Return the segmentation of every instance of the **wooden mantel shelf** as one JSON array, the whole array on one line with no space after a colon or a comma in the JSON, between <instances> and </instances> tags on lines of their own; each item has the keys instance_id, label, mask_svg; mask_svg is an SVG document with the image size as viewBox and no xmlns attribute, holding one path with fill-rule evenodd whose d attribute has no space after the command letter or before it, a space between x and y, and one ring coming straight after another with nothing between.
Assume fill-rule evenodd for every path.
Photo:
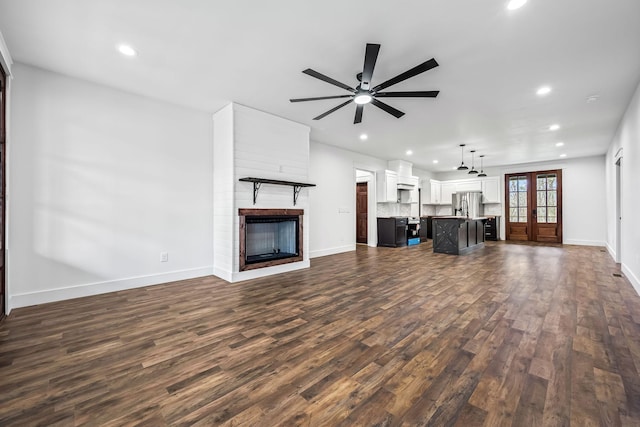
<instances>
[{"instance_id":1,"label":"wooden mantel shelf","mask_svg":"<svg viewBox=\"0 0 640 427\"><path fill-rule=\"evenodd\" d=\"M296 205L298 196L300 191L303 187L315 187L315 184L303 183L289 181L269 179L261 178L247 177L245 178L240 178L239 181L245 182L249 182L253 183L253 204L256 204L257 195L260 188L262 184L269 184L289 186L293 187L293 205Z\"/></svg>"}]
</instances>

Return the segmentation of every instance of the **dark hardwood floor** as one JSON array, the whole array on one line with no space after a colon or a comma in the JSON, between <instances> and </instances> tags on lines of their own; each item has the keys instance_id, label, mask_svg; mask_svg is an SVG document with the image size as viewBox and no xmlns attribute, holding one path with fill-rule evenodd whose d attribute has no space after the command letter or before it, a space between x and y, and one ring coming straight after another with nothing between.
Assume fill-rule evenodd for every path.
<instances>
[{"instance_id":1,"label":"dark hardwood floor","mask_svg":"<svg viewBox=\"0 0 640 427\"><path fill-rule=\"evenodd\" d=\"M410 426L639 426L640 418L640 298L624 277L614 277L618 267L601 248L487 242L486 247L461 257L432 253L430 244L401 248L371 248L359 246L356 251L312 260L310 269L234 284L209 277L14 310L0 326L0 426L242 425L363 426L403 425Z\"/></svg>"}]
</instances>

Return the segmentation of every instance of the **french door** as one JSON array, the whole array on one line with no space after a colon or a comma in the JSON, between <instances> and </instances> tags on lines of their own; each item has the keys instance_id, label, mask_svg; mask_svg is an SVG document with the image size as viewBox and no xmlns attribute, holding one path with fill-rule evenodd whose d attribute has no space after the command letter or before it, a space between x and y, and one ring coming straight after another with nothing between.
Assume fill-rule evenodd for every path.
<instances>
[{"instance_id":1,"label":"french door","mask_svg":"<svg viewBox=\"0 0 640 427\"><path fill-rule=\"evenodd\" d=\"M557 243L562 243L562 170L550 170L534 172L510 174L505 175L506 217L506 240L512 240L531 241Z\"/></svg>"}]
</instances>

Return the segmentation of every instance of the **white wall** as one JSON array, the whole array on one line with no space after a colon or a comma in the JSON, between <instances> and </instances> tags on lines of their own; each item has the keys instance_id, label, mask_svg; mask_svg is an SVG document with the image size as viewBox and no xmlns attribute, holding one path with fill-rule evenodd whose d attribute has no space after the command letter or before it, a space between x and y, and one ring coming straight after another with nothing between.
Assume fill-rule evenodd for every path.
<instances>
[{"instance_id":1,"label":"white wall","mask_svg":"<svg viewBox=\"0 0 640 427\"><path fill-rule=\"evenodd\" d=\"M562 169L563 199L563 243L567 244L605 246L606 236L606 211L605 160L604 156L595 156L572 159L565 159L561 161L542 162L516 165L500 168L484 168L488 176L499 176L503 183L505 174L554 169ZM461 179L461 172L448 172L438 174L435 179L442 180ZM501 235L505 236L504 220L501 224ZM505 214L504 206L502 206L502 218Z\"/></svg>"},{"instance_id":2,"label":"white wall","mask_svg":"<svg viewBox=\"0 0 640 427\"><path fill-rule=\"evenodd\" d=\"M8 264L11 306L15 307L212 274L212 126L210 114L155 101L21 64L14 64L11 106L11 149L9 181L9 256ZM159 254L168 251L169 261L161 264Z\"/></svg>"},{"instance_id":3,"label":"white wall","mask_svg":"<svg viewBox=\"0 0 640 427\"><path fill-rule=\"evenodd\" d=\"M324 144L311 141L310 147L309 181L317 185L310 193L310 253L312 258L341 252L355 250L355 240L356 236L355 197L356 169L374 172L386 169L388 165L386 161ZM375 196L375 178L370 184L368 191ZM377 237L373 240L371 232L369 236L370 244L375 244Z\"/></svg>"},{"instance_id":4,"label":"white wall","mask_svg":"<svg viewBox=\"0 0 640 427\"><path fill-rule=\"evenodd\" d=\"M214 189L215 195L214 240L215 244L214 261L214 274L228 281L233 282L309 267L309 223L310 219L309 194L316 188L302 188L295 206L293 199L293 187L268 184L262 184L254 206L253 201L253 183L239 182L240 178L253 177L305 183L309 181L309 127L274 115L237 104L230 104L214 115ZM240 208L304 209L303 238L303 261L240 272L239 267L239 221L238 212Z\"/></svg>"},{"instance_id":5,"label":"white wall","mask_svg":"<svg viewBox=\"0 0 640 427\"><path fill-rule=\"evenodd\" d=\"M620 258L622 271L629 279L640 295L640 225L637 220L640 209L640 191L638 175L638 165L640 165L640 87L639 85L634 94L608 150L606 157L607 227L607 246L615 259L616 237L616 205L615 201L616 187L616 153L622 148L622 184L621 188L622 214L621 251Z\"/></svg>"}]
</instances>

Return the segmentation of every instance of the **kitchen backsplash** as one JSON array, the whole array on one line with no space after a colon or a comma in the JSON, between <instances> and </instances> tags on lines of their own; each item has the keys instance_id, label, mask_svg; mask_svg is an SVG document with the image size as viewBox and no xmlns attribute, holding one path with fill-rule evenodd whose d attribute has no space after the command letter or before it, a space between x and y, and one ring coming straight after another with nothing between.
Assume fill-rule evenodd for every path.
<instances>
[{"instance_id":1,"label":"kitchen backsplash","mask_svg":"<svg viewBox=\"0 0 640 427\"><path fill-rule=\"evenodd\" d=\"M502 215L502 204L498 203L494 203L490 204L484 204L484 215Z\"/></svg>"},{"instance_id":2,"label":"kitchen backsplash","mask_svg":"<svg viewBox=\"0 0 640 427\"><path fill-rule=\"evenodd\" d=\"M387 203L377 203L377 217L405 216L411 216L411 204Z\"/></svg>"}]
</instances>

